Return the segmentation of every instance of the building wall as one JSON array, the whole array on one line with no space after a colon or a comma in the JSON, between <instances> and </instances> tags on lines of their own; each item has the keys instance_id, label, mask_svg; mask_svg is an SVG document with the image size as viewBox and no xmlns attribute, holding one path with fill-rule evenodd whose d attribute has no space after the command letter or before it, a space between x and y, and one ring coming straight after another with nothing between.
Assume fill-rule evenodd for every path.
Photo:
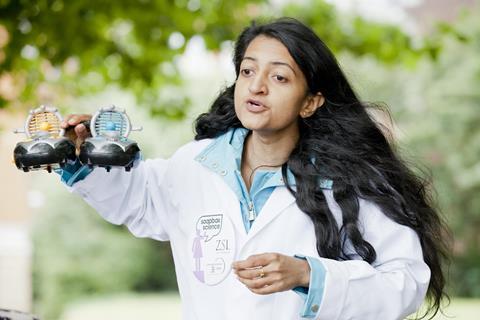
<instances>
[{"instance_id":1,"label":"building wall","mask_svg":"<svg viewBox=\"0 0 480 320\"><path fill-rule=\"evenodd\" d=\"M462 10L467 10L480 3L475 0L423 0L418 5L406 8L408 13L414 18L417 25L417 30L420 34L425 35L432 31L435 26L438 22L443 22L452 23L457 20Z\"/></svg>"},{"instance_id":2,"label":"building wall","mask_svg":"<svg viewBox=\"0 0 480 320\"><path fill-rule=\"evenodd\" d=\"M29 175L18 170L12 162L13 152L16 142L26 139L23 134L13 134L11 129L22 127L25 120L25 115L12 115L0 110L0 308L30 311L32 306L31 265L32 247L29 235L30 215L27 202Z\"/></svg>"}]
</instances>

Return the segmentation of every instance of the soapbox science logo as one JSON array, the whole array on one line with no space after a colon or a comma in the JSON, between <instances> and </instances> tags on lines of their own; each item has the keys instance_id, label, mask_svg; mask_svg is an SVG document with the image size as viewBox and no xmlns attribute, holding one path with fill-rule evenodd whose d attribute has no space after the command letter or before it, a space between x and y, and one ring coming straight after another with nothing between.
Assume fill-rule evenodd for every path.
<instances>
[{"instance_id":1,"label":"soapbox science logo","mask_svg":"<svg viewBox=\"0 0 480 320\"><path fill-rule=\"evenodd\" d=\"M230 219L222 214L213 214L200 216L195 226L195 233L191 242L192 246L191 250L193 259L193 273L197 280L208 285L216 285L223 281L230 271L230 266L233 261L235 240L233 228Z\"/></svg>"}]
</instances>

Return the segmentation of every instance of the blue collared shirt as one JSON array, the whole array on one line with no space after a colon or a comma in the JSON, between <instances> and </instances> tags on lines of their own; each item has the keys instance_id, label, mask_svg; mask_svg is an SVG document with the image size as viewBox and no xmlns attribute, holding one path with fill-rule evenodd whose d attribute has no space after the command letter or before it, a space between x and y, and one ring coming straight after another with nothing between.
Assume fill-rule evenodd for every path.
<instances>
[{"instance_id":1,"label":"blue collared shirt","mask_svg":"<svg viewBox=\"0 0 480 320\"><path fill-rule=\"evenodd\" d=\"M246 231L248 232L268 199L276 187L281 187L285 185L281 169L271 170L258 170L253 177L250 190L248 190L242 177L240 169L244 142L249 130L242 128L228 130L229 131L213 140L195 159L210 170L219 173L224 179L227 185L232 189L239 199L243 223ZM310 276L310 287L295 287L292 289L306 301L300 315L306 318L314 317L322 301L326 271L320 260L297 253L295 257L307 260L311 269ZM87 165L82 166L78 161L56 171L60 175L63 182L70 186L86 177L92 170ZM318 180L321 188L332 189L332 180ZM295 187L295 179L291 171L287 169L287 178L290 185ZM234 174L223 174L231 171Z\"/></svg>"}]
</instances>

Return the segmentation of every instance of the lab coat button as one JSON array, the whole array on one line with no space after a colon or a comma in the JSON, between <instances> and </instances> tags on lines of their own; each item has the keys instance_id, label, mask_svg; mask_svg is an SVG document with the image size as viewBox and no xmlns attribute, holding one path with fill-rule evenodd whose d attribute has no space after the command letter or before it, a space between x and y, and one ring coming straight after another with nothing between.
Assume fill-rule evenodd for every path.
<instances>
[{"instance_id":1,"label":"lab coat button","mask_svg":"<svg viewBox=\"0 0 480 320\"><path fill-rule=\"evenodd\" d=\"M311 311L316 313L319 309L319 305L318 304L314 304L311 308Z\"/></svg>"},{"instance_id":2,"label":"lab coat button","mask_svg":"<svg viewBox=\"0 0 480 320\"><path fill-rule=\"evenodd\" d=\"M223 176L225 176L227 173L227 171L225 170L223 170L219 173Z\"/></svg>"}]
</instances>

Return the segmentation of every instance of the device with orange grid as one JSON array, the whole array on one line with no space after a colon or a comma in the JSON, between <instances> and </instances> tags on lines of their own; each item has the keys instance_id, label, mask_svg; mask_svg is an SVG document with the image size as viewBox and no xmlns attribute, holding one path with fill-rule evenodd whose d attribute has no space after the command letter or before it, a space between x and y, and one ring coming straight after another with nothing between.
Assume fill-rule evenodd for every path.
<instances>
[{"instance_id":1,"label":"device with orange grid","mask_svg":"<svg viewBox=\"0 0 480 320\"><path fill-rule=\"evenodd\" d=\"M67 162L76 160L75 147L72 141L64 137L65 130L61 127L62 117L56 108L47 106L40 106L39 108L31 110L25 122L24 128L15 130L15 133L23 133L27 136L28 140L17 143L14 152L14 161L17 168L27 172L31 170L40 170L44 169L50 172L54 169L64 166Z\"/></svg>"}]
</instances>

